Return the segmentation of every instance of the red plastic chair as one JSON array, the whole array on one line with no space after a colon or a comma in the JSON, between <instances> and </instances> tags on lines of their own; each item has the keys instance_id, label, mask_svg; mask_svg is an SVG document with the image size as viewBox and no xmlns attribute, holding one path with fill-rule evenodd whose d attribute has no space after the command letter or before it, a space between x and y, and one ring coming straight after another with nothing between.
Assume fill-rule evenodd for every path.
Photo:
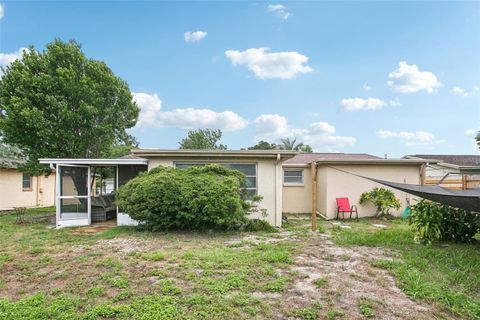
<instances>
[{"instance_id":1,"label":"red plastic chair","mask_svg":"<svg viewBox=\"0 0 480 320\"><path fill-rule=\"evenodd\" d=\"M354 205L350 206L349 199L346 197L342 198L336 198L337 208L337 212L336 217L337 221L341 212L342 214L342 219L345 219L344 213L350 213L350 215L349 219L353 218L352 217L353 212L354 213L356 214L356 219L358 219L358 213L356 205Z\"/></svg>"}]
</instances>

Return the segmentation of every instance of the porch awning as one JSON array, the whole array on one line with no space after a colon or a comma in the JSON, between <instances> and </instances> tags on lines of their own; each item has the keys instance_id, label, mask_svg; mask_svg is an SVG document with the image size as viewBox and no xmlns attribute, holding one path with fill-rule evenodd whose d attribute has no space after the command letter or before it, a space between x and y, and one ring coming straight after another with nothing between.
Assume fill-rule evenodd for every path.
<instances>
[{"instance_id":1,"label":"porch awning","mask_svg":"<svg viewBox=\"0 0 480 320\"><path fill-rule=\"evenodd\" d=\"M49 164L72 165L103 165L107 166L112 165L148 165L148 160L141 158L130 158L124 159L126 158L114 159L90 159L86 158L80 159L58 158L43 158L38 160L42 164Z\"/></svg>"}]
</instances>

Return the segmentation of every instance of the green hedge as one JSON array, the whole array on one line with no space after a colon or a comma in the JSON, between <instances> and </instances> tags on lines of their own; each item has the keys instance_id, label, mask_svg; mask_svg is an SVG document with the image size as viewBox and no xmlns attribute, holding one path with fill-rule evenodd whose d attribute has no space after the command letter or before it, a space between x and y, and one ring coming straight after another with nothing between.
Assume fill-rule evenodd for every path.
<instances>
[{"instance_id":1,"label":"green hedge","mask_svg":"<svg viewBox=\"0 0 480 320\"><path fill-rule=\"evenodd\" d=\"M480 214L460 209L455 208L426 200L421 200L415 205L411 207L411 213L409 217L409 222L412 226L414 230L416 239L422 241L430 243L434 241L442 240L458 242L470 242L474 241L473 237L480 231Z\"/></svg>"},{"instance_id":2,"label":"green hedge","mask_svg":"<svg viewBox=\"0 0 480 320\"><path fill-rule=\"evenodd\" d=\"M245 187L245 176L239 171L228 169L219 165L209 165L188 168L184 170L160 166L133 179L118 189L117 198L117 204L134 219L139 221L141 225L151 230L186 229L200 230L205 229L220 229L229 230L239 228L247 224L247 216L251 208L251 204L245 200L244 185ZM258 197L253 201L259 201Z\"/></svg>"}]
</instances>

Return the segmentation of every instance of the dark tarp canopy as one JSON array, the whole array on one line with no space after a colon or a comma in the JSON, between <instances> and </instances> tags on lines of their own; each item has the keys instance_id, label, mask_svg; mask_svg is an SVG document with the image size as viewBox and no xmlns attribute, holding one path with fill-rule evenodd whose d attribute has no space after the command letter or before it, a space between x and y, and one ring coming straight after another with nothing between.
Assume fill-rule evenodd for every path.
<instances>
[{"instance_id":1,"label":"dark tarp canopy","mask_svg":"<svg viewBox=\"0 0 480 320\"><path fill-rule=\"evenodd\" d=\"M409 184L391 182L362 176L362 177L367 179L413 195L443 204L449 205L454 207L471 211L480 212L480 189L460 190L451 190L436 185L434 186L429 186Z\"/></svg>"}]
</instances>

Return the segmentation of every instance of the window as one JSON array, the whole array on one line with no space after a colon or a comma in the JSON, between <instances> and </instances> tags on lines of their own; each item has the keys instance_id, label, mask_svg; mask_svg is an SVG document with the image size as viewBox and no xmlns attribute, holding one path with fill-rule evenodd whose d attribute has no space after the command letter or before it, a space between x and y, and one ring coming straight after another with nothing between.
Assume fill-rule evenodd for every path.
<instances>
[{"instance_id":1,"label":"window","mask_svg":"<svg viewBox=\"0 0 480 320\"><path fill-rule=\"evenodd\" d=\"M22 189L26 191L32 190L32 177L29 175L25 173L23 173L22 176Z\"/></svg>"},{"instance_id":2,"label":"window","mask_svg":"<svg viewBox=\"0 0 480 320\"><path fill-rule=\"evenodd\" d=\"M303 185L303 170L299 169L295 170L284 170L284 184L293 185Z\"/></svg>"},{"instance_id":3,"label":"window","mask_svg":"<svg viewBox=\"0 0 480 320\"><path fill-rule=\"evenodd\" d=\"M256 164L246 163L217 163L230 169L237 170L245 174L246 178L246 185L247 199L252 199L257 193L257 179ZM185 169L194 166L202 166L207 164L205 163L175 163L175 167L179 169Z\"/></svg>"}]
</instances>

